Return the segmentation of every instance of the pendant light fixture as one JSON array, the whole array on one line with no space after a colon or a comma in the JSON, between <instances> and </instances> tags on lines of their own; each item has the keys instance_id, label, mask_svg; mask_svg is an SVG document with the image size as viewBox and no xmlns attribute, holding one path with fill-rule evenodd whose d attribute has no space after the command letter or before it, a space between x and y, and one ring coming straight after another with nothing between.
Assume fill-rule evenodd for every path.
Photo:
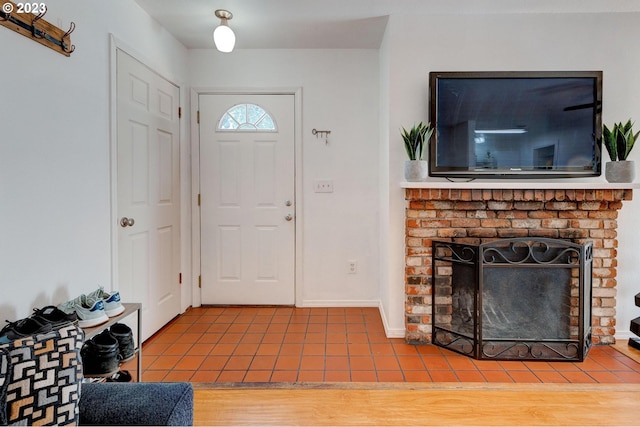
<instances>
[{"instance_id":1,"label":"pendant light fixture","mask_svg":"<svg viewBox=\"0 0 640 427\"><path fill-rule=\"evenodd\" d=\"M233 17L232 13L226 10L220 9L215 11L215 16L221 20L220 26L216 27L213 33L214 42L217 49L221 52L227 53L232 52L235 44L235 35L232 29L228 25L228 21Z\"/></svg>"}]
</instances>

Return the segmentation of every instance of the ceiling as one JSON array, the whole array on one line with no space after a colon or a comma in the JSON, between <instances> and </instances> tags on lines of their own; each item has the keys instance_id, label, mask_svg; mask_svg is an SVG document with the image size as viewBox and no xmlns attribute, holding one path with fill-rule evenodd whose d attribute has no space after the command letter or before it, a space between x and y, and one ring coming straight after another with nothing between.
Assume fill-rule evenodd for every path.
<instances>
[{"instance_id":1,"label":"ceiling","mask_svg":"<svg viewBox=\"0 0 640 427\"><path fill-rule=\"evenodd\" d=\"M188 48L213 48L212 31L220 22L214 15L215 9L228 9L234 16L228 23L237 35L236 49L376 49L380 47L389 15L431 15L455 13L464 14L509 13L557 13L580 12L587 13L640 11L640 0L411 0L135 0L140 6Z\"/></svg>"}]
</instances>

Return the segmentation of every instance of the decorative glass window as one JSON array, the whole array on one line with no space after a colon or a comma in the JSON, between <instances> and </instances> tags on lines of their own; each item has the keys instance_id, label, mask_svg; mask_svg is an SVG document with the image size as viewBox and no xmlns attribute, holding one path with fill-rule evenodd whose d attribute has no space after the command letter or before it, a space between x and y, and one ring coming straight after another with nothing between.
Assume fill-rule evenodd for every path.
<instances>
[{"instance_id":1,"label":"decorative glass window","mask_svg":"<svg viewBox=\"0 0 640 427\"><path fill-rule=\"evenodd\" d=\"M253 104L245 103L247 104L238 104L231 107L224 113L219 122L217 128L218 131L254 131L275 132L277 129L274 119L260 106Z\"/></svg>"}]
</instances>

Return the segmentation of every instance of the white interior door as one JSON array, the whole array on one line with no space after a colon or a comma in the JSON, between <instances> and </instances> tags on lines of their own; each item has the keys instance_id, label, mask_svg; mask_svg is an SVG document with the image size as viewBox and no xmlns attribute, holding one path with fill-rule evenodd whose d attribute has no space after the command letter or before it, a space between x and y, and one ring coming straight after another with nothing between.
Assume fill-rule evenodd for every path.
<instances>
[{"instance_id":1,"label":"white interior door","mask_svg":"<svg viewBox=\"0 0 640 427\"><path fill-rule=\"evenodd\" d=\"M295 301L295 274L294 95L246 95L199 95L200 129L201 256L202 304L245 304L292 305Z\"/></svg>"},{"instance_id":2,"label":"white interior door","mask_svg":"<svg viewBox=\"0 0 640 427\"><path fill-rule=\"evenodd\" d=\"M179 267L180 263L179 148L179 88L163 78L118 48L116 55L117 61L117 157L118 285L123 301L143 303L142 338L147 339L180 312Z\"/></svg>"}]
</instances>

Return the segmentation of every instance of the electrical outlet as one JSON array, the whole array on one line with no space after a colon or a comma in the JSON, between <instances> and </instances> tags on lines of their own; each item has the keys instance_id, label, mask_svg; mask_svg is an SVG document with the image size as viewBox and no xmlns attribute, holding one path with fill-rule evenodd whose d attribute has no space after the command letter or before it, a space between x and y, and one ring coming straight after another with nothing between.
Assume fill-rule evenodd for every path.
<instances>
[{"instance_id":1,"label":"electrical outlet","mask_svg":"<svg viewBox=\"0 0 640 427\"><path fill-rule=\"evenodd\" d=\"M355 260L348 260L348 273L351 274L356 274L357 272L357 261Z\"/></svg>"},{"instance_id":2,"label":"electrical outlet","mask_svg":"<svg viewBox=\"0 0 640 427\"><path fill-rule=\"evenodd\" d=\"M329 180L318 180L314 181L314 192L319 193L332 193L333 191L333 181Z\"/></svg>"}]
</instances>

